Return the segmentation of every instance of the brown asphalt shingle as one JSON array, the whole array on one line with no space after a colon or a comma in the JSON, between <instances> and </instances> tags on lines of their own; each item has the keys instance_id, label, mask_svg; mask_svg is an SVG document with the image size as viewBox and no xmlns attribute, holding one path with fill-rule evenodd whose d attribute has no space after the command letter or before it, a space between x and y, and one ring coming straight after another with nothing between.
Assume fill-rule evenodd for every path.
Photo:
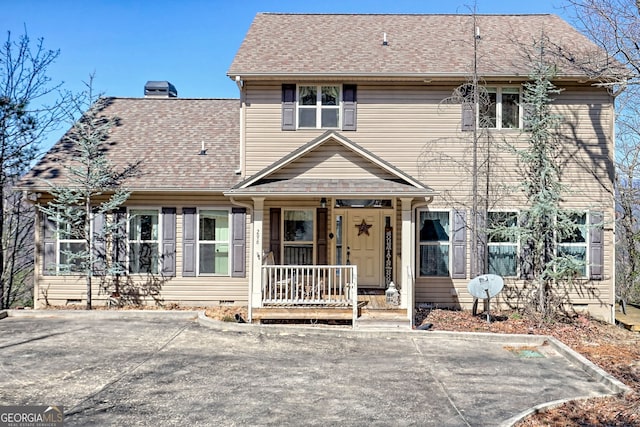
<instances>
[{"instance_id":1,"label":"brown asphalt shingle","mask_svg":"<svg viewBox=\"0 0 640 427\"><path fill-rule=\"evenodd\" d=\"M297 196L322 195L329 196L365 196L369 197L380 196L406 195L419 196L429 196L437 193L428 188L420 188L403 182L380 179L302 179L297 179L258 183L247 188L231 190L225 194L234 195L248 195L261 194Z\"/></svg>"},{"instance_id":2,"label":"brown asphalt shingle","mask_svg":"<svg viewBox=\"0 0 640 427\"><path fill-rule=\"evenodd\" d=\"M119 117L119 125L112 127L108 140L105 144L109 158L116 167L122 167L128 163L140 161L140 175L125 184L128 189L134 191L176 191L225 190L240 181L240 176L234 173L239 166L239 100L231 99L140 98L109 98L110 104L102 111L106 117ZM62 183L66 170L60 166L70 160L69 149L65 144L63 136L20 182L19 187L46 191L49 187L44 180ZM203 141L207 155L199 155Z\"/></svg>"},{"instance_id":3,"label":"brown asphalt shingle","mask_svg":"<svg viewBox=\"0 0 640 427\"><path fill-rule=\"evenodd\" d=\"M261 13L256 16L228 72L229 76L292 75L343 75L364 76L425 75L442 76L469 75L473 65L474 24L472 15L345 14L295 14ZM597 62L600 69L607 60L606 55L586 37L556 15L542 14L538 15L477 15L477 26L480 32L478 43L478 71L483 76L527 76L532 67L525 57L525 51L535 52L533 45L544 33L554 43L546 45L546 52L561 62L559 75L584 75L579 67L584 61ZM383 46L383 33L387 34L388 46Z\"/></svg>"}]
</instances>

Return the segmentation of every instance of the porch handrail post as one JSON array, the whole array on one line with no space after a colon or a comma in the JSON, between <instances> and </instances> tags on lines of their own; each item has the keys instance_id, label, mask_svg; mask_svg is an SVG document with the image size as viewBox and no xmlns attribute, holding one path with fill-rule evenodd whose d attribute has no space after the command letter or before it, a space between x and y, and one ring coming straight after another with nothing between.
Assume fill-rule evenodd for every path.
<instances>
[{"instance_id":1,"label":"porch handrail post","mask_svg":"<svg viewBox=\"0 0 640 427\"><path fill-rule=\"evenodd\" d=\"M264 213L263 211L264 205L264 197L253 197L254 204L253 215L253 235L250 253L253 260L252 263L251 275L249 278L249 302L248 313L249 321L252 322L252 309L262 307L263 291L263 269L260 267L263 265L262 248L262 244Z\"/></svg>"},{"instance_id":2,"label":"porch handrail post","mask_svg":"<svg viewBox=\"0 0 640 427\"><path fill-rule=\"evenodd\" d=\"M352 282L351 291L352 307L353 311L352 326L355 330L358 316L358 292L357 279L358 275L357 274L357 264L350 267L352 268L351 275Z\"/></svg>"},{"instance_id":3,"label":"porch handrail post","mask_svg":"<svg viewBox=\"0 0 640 427\"><path fill-rule=\"evenodd\" d=\"M407 314L413 325L413 321L414 299L415 292L414 285L412 278L412 257L415 252L414 248L415 240L415 233L412 233L412 226L415 228L412 207L412 198L401 198L402 208L401 249L401 266L399 269L401 282L400 287L401 303L400 308L407 308Z\"/></svg>"}]
</instances>

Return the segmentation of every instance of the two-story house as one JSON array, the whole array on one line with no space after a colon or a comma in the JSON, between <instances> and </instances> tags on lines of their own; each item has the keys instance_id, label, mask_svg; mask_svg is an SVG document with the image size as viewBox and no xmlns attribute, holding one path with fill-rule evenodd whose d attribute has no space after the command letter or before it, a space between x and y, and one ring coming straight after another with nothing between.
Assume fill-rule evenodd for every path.
<instances>
[{"instance_id":1,"label":"two-story house","mask_svg":"<svg viewBox=\"0 0 640 427\"><path fill-rule=\"evenodd\" d=\"M519 257L520 242L510 239L473 239L473 203L481 201L486 223L516 216L525 203L517 184L523 180L515 157L504 145L526 143L522 91L542 42L558 69L553 83L563 91L554 98L551 108L562 116L560 161L562 182L570 189L563 197L564 207L581 211L575 220L582 225L578 238L558 242L558 248L585 261L580 280L582 291L570 291L572 305L612 322L614 301L614 141L614 97L581 67L582 61L606 61L606 54L563 20L553 15L408 15L257 14L227 73L239 89L239 100L180 99L171 85L147 87L152 96L138 99L113 98L104 114L120 117L109 137L108 155L117 165L132 159L141 160L142 175L126 184L133 194L126 203L128 252L119 256L132 283L145 283L154 278L157 299L189 305L246 304L253 320L294 312L329 318L342 309L356 313L358 293L384 294L392 281L399 293L388 292L389 302L409 320L419 304L470 309L474 299L467 290L468 281L480 274L499 274L509 289L521 289L524 283ZM38 219L35 300L37 306L82 301L85 295L83 278L59 269L64 249L73 246L42 217ZM37 195L38 204L48 202L46 179L53 182L65 176L60 164L68 159L64 137L23 180L22 187ZM468 106L459 96L472 81L478 81L489 103L470 118ZM496 301L515 304L515 292L501 292ZM96 301L109 298L96 284ZM93 227L100 227L105 218L97 218Z\"/></svg>"}]
</instances>

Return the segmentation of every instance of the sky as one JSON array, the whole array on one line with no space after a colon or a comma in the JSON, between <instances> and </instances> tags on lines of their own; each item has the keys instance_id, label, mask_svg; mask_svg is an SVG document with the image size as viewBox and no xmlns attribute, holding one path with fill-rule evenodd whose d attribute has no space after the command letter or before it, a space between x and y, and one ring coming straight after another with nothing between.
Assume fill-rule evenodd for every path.
<instances>
[{"instance_id":1,"label":"sky","mask_svg":"<svg viewBox=\"0 0 640 427\"><path fill-rule=\"evenodd\" d=\"M563 0L381 0L107 0L0 0L0 33L2 43L6 41L8 31L15 40L26 32L34 44L41 37L45 48L59 51L58 59L47 71L53 83L63 83L64 88L76 93L83 90L90 75L94 75L94 92L117 97L142 97L145 83L150 80L169 80L176 88L180 98L235 98L239 96L237 87L226 73L255 15L261 12L321 13L471 13L475 7L478 14L554 13L569 20L562 8ZM63 133L62 129L50 138L56 139Z\"/></svg>"}]
</instances>

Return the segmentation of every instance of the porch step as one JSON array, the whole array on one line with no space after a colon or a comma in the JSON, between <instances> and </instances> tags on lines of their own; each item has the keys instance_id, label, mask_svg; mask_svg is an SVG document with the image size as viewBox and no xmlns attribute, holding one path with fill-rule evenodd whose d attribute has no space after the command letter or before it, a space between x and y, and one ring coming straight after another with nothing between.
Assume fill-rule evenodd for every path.
<instances>
[{"instance_id":1,"label":"porch step","mask_svg":"<svg viewBox=\"0 0 640 427\"><path fill-rule=\"evenodd\" d=\"M363 309L360 316L356 322L356 327L359 329L411 329L411 322L406 316L406 310L371 310Z\"/></svg>"}]
</instances>

